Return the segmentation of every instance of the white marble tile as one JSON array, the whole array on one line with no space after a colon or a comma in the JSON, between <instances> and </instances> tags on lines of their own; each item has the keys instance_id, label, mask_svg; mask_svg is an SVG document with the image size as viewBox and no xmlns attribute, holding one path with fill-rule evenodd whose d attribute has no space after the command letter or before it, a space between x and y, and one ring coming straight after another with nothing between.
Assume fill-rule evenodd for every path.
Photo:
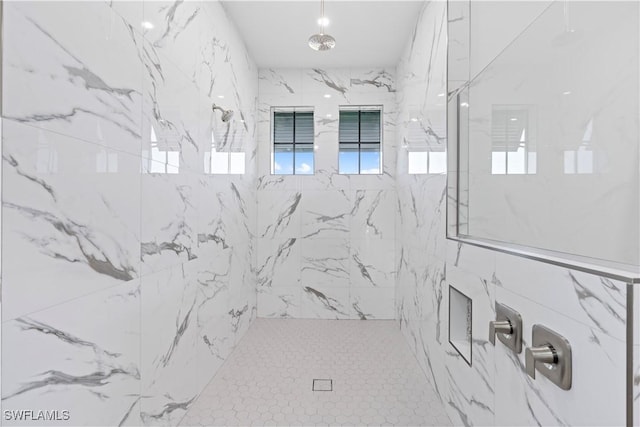
<instances>
[{"instance_id":1,"label":"white marble tile","mask_svg":"<svg viewBox=\"0 0 640 427\"><path fill-rule=\"evenodd\" d=\"M330 239L314 238L308 238L300 242L300 257L301 262L300 273L300 281L303 288L313 288L320 287L348 289L350 281L350 263L349 240L345 238L334 238Z\"/></svg>"},{"instance_id":2,"label":"white marble tile","mask_svg":"<svg viewBox=\"0 0 640 427\"><path fill-rule=\"evenodd\" d=\"M140 197L139 162L134 156L8 120L3 120L3 243L8 250L4 251L3 296L7 304L3 313L7 320L83 295L135 279L140 273L139 257Z\"/></svg>"},{"instance_id":3,"label":"white marble tile","mask_svg":"<svg viewBox=\"0 0 640 427\"><path fill-rule=\"evenodd\" d=\"M640 346L636 345L633 348L633 357L634 361L633 374L633 399L632 403L633 407L633 424L636 425L640 422L640 356Z\"/></svg>"},{"instance_id":4,"label":"white marble tile","mask_svg":"<svg viewBox=\"0 0 640 427\"><path fill-rule=\"evenodd\" d=\"M470 0L450 2L447 11L448 15L447 19L448 31L448 63L452 65L448 69L448 92L453 92L466 82L468 82L470 77L469 72L470 42L469 38L470 28Z\"/></svg>"},{"instance_id":5,"label":"white marble tile","mask_svg":"<svg viewBox=\"0 0 640 427\"><path fill-rule=\"evenodd\" d=\"M447 386L447 391L442 398L450 403L447 409L449 416L456 422L460 422L464 424L473 422L483 425L493 425L495 412L497 408L495 404L494 378L494 348L488 341L488 329L489 321L495 319L495 285L476 275L464 272L455 268L447 268L446 286L443 290L443 302L446 312L450 315L449 286L453 287L464 294L472 300L472 319L471 330L472 334L471 365L466 363L450 342L450 338L447 334L450 327L450 319L442 319L446 325L443 349L446 353L445 360L446 369L445 382Z\"/></svg>"},{"instance_id":6,"label":"white marble tile","mask_svg":"<svg viewBox=\"0 0 640 427\"><path fill-rule=\"evenodd\" d=\"M328 286L321 284L310 286L303 283L299 316L303 318L330 319L346 319L350 318L352 312L350 305L349 290L345 287Z\"/></svg>"},{"instance_id":7,"label":"white marble tile","mask_svg":"<svg viewBox=\"0 0 640 427\"><path fill-rule=\"evenodd\" d=\"M454 423L469 425L616 425L624 423L624 333L625 313L624 284L581 273L453 242L438 241L437 236L445 236L444 207L446 182L443 177L410 176L403 165L397 171L396 267L398 274L397 282L396 311L402 329L423 370L444 402ZM433 149L442 141L445 109L438 99L443 87L446 53L444 34L446 27L446 4L431 2L423 8L412 42L407 48L398 68L399 138L407 138L406 118L415 110ZM563 333L572 342L577 371L572 390L563 391L552 385L543 377L531 381L524 372L524 353L516 358L499 343L494 347L487 343L488 321L492 319L494 298L507 304L521 312L525 321L525 343L530 342L531 324L542 323ZM448 283L458 287L473 298L473 329L472 366L467 365L448 342ZM492 31L490 26L483 28L487 39L513 29L510 24ZM597 399L592 391L600 386L616 391ZM523 5L522 13L546 6L541 5ZM479 8L509 8L509 5L475 5ZM494 219L504 215L505 207L498 207ZM514 198L510 206L517 210L520 202ZM563 188L565 197L573 197L572 193ZM584 223L577 220L575 226L584 228ZM401 145L399 163L403 163ZM607 367L593 370L593 366ZM511 42L501 38L500 43ZM522 75L514 71L511 76Z\"/></svg>"},{"instance_id":8,"label":"white marble tile","mask_svg":"<svg viewBox=\"0 0 640 427\"><path fill-rule=\"evenodd\" d=\"M265 318L300 318L301 314L301 301L302 289L299 285L294 287L282 287L260 288L257 295L258 317Z\"/></svg>"},{"instance_id":9,"label":"white marble tile","mask_svg":"<svg viewBox=\"0 0 640 427\"><path fill-rule=\"evenodd\" d=\"M258 69L246 49L244 43L233 22L228 18L221 2L212 2L204 1L199 4L204 13L198 13L194 20L198 21L199 29L200 45L196 75L196 81L202 92L206 94L211 101L222 104L227 108L233 108L235 112L233 123L244 128L255 139L255 129L258 95Z\"/></svg>"},{"instance_id":10,"label":"white marble tile","mask_svg":"<svg viewBox=\"0 0 640 427\"><path fill-rule=\"evenodd\" d=\"M202 176L197 178L196 191L198 200L197 223L197 230L198 252L207 253L207 259L227 258L235 245L241 243L234 240L243 238L239 235L247 224L246 205L241 199L240 193L228 180L215 176ZM232 188L236 189L235 192L240 198L232 196ZM230 218L223 218L223 217L234 215ZM223 220L230 219L229 223Z\"/></svg>"},{"instance_id":11,"label":"white marble tile","mask_svg":"<svg viewBox=\"0 0 640 427\"><path fill-rule=\"evenodd\" d=\"M264 238L259 238L257 244L257 281L259 289L278 287L298 287L300 283L301 269L302 240L294 238L273 240Z\"/></svg>"},{"instance_id":12,"label":"white marble tile","mask_svg":"<svg viewBox=\"0 0 640 427\"><path fill-rule=\"evenodd\" d=\"M446 241L446 256L447 264L451 266L470 273L475 273L486 279L491 279L496 273L496 259L500 255L495 251L489 250L455 241ZM510 262L514 257L509 257Z\"/></svg>"},{"instance_id":13,"label":"white marble tile","mask_svg":"<svg viewBox=\"0 0 640 427\"><path fill-rule=\"evenodd\" d=\"M257 139L256 135L258 72L220 2L107 2L13 3L4 7L4 112L15 120L3 120L4 248L16 258L3 271L4 298L12 308L3 311L7 339L28 344L33 362L16 368L11 390L5 387L5 405L71 408L71 423L86 425L175 425L256 317ZM245 175L213 176L205 161L213 148L246 154ZM214 102L235 112L228 126L210 108Z\"/></svg>"},{"instance_id":14,"label":"white marble tile","mask_svg":"<svg viewBox=\"0 0 640 427\"><path fill-rule=\"evenodd\" d=\"M69 411L70 423L77 425L134 425L139 419L139 408L141 371L140 364L140 281L133 280L126 283L3 323L3 408L8 411L24 409ZM43 421L15 422L16 425L40 425ZM14 425L12 421L4 419L7 425Z\"/></svg>"},{"instance_id":15,"label":"white marble tile","mask_svg":"<svg viewBox=\"0 0 640 427\"><path fill-rule=\"evenodd\" d=\"M197 261L183 265L179 265L142 278L141 294L142 336L141 342L142 354L142 384L141 417L145 424L160 425L175 425L198 394L196 366L197 362L196 341L198 337L197 308L197 288L193 268Z\"/></svg>"},{"instance_id":16,"label":"white marble tile","mask_svg":"<svg viewBox=\"0 0 640 427\"><path fill-rule=\"evenodd\" d=\"M136 31L142 34L145 30L143 23L144 19L143 14L143 1L113 0L105 0L106 3L132 27Z\"/></svg>"},{"instance_id":17,"label":"white marble tile","mask_svg":"<svg viewBox=\"0 0 640 427\"><path fill-rule=\"evenodd\" d=\"M395 318L394 303L395 289L392 287L371 289L370 287L361 288L359 287L350 288L351 317L363 320L372 320L376 319L381 320L385 319L390 320Z\"/></svg>"},{"instance_id":18,"label":"white marble tile","mask_svg":"<svg viewBox=\"0 0 640 427\"><path fill-rule=\"evenodd\" d=\"M228 317L231 327L232 335L233 333L234 346L249 328L256 317L257 308L256 305L256 297L255 284L247 284L244 289L234 292L230 295Z\"/></svg>"},{"instance_id":19,"label":"white marble tile","mask_svg":"<svg viewBox=\"0 0 640 427\"><path fill-rule=\"evenodd\" d=\"M259 89L261 94L268 94L276 96L280 95L291 96L300 96L302 92L302 70L298 69L261 69L259 72Z\"/></svg>"},{"instance_id":20,"label":"white marble tile","mask_svg":"<svg viewBox=\"0 0 640 427\"><path fill-rule=\"evenodd\" d=\"M204 13L201 2L194 1L182 2L158 1L144 1L144 21L149 24L144 32L144 36L157 52L169 59L184 72L191 77L197 68L197 55L200 48L200 30L198 16Z\"/></svg>"},{"instance_id":21,"label":"white marble tile","mask_svg":"<svg viewBox=\"0 0 640 427\"><path fill-rule=\"evenodd\" d=\"M304 195L300 203L301 215L301 236L304 238L316 237L321 238L343 238L349 235L350 228L351 210L350 195L348 191L342 190L318 191L305 189L303 193Z\"/></svg>"},{"instance_id":22,"label":"white marble tile","mask_svg":"<svg viewBox=\"0 0 640 427\"><path fill-rule=\"evenodd\" d=\"M212 135L205 132L206 124L213 116L212 112L200 120L202 95L194 82L170 61L165 59L151 43L144 42L144 84L142 141L141 154L143 158L154 162L167 164L172 173L202 172L204 165L203 147L212 145ZM221 125L219 129L211 129L216 137L223 138L227 131Z\"/></svg>"},{"instance_id":23,"label":"white marble tile","mask_svg":"<svg viewBox=\"0 0 640 427\"><path fill-rule=\"evenodd\" d=\"M302 189L306 192L308 190L327 190L338 191L345 190L350 188L352 175L344 175L338 173L337 160L337 147L320 148L320 152L316 151L317 160L315 161L321 163L317 167L313 179L307 179L302 182ZM326 154L325 160L324 163L322 157ZM330 153L325 152L330 151ZM329 150L324 149L328 148Z\"/></svg>"},{"instance_id":24,"label":"white marble tile","mask_svg":"<svg viewBox=\"0 0 640 427\"><path fill-rule=\"evenodd\" d=\"M338 99L341 102L347 101L347 97L350 87L350 70L346 69L325 69L315 68L313 69L304 69L302 76L302 89L306 96L313 94L327 94Z\"/></svg>"},{"instance_id":25,"label":"white marble tile","mask_svg":"<svg viewBox=\"0 0 640 427\"><path fill-rule=\"evenodd\" d=\"M197 389L201 390L209 381L233 349L236 341L233 331L232 322L233 317L230 312L231 295L236 292L237 281L232 272L232 256L231 249L227 248L224 252L217 253L210 256L202 257L195 261L195 279L197 288L196 303L196 309L197 335L195 345L197 374L196 379Z\"/></svg>"},{"instance_id":26,"label":"white marble tile","mask_svg":"<svg viewBox=\"0 0 640 427\"><path fill-rule=\"evenodd\" d=\"M394 219L396 203L394 192L383 190L358 190L352 191L351 198L352 205L351 232L351 238L379 238L390 239L394 238L394 231L395 223Z\"/></svg>"},{"instance_id":27,"label":"white marble tile","mask_svg":"<svg viewBox=\"0 0 640 427\"><path fill-rule=\"evenodd\" d=\"M225 253L230 250L235 258L242 259L249 265L253 265L252 254L254 249L252 235L255 229L255 191L242 182L229 177L205 176L199 178L197 183L198 199L198 208L197 212L198 222L197 228L198 236L198 252L210 259L217 254Z\"/></svg>"},{"instance_id":28,"label":"white marble tile","mask_svg":"<svg viewBox=\"0 0 640 427\"><path fill-rule=\"evenodd\" d=\"M265 169L260 171L258 178L257 188L260 193L259 196L266 197L261 195L263 190L276 191L300 191L304 185L302 184L310 181L304 178L309 178L299 175L279 175L271 174L269 165ZM261 159L265 159L263 153L261 153Z\"/></svg>"},{"instance_id":29,"label":"white marble tile","mask_svg":"<svg viewBox=\"0 0 640 427\"><path fill-rule=\"evenodd\" d=\"M496 405L496 425L623 425L625 421L625 346L624 342L611 337L594 328L586 326L564 315L498 287L495 292L497 300L517 309L523 317L523 347L531 344L531 329L534 324L541 324L561 334L569 341L572 351L572 388L567 391L562 390L538 373L535 380L527 376L524 370L524 352L517 356L496 343L496 397L496 401L509 401L510 405ZM594 365L604 367L594 370ZM600 389L603 393L593 393Z\"/></svg>"},{"instance_id":30,"label":"white marble tile","mask_svg":"<svg viewBox=\"0 0 640 427\"><path fill-rule=\"evenodd\" d=\"M141 220L141 254L143 275L172 267L197 258L197 231L196 233L198 201L196 189L196 177L191 175L182 175L153 173L142 175Z\"/></svg>"},{"instance_id":31,"label":"white marble tile","mask_svg":"<svg viewBox=\"0 0 640 427\"><path fill-rule=\"evenodd\" d=\"M283 237L290 238L295 238L299 237L300 229L300 212L299 207L303 194L295 191L258 191L258 200L259 212L257 221L258 225L257 236L265 238Z\"/></svg>"},{"instance_id":32,"label":"white marble tile","mask_svg":"<svg viewBox=\"0 0 640 427\"><path fill-rule=\"evenodd\" d=\"M11 2L4 9L4 69L3 117L66 134L112 148L138 154L140 149L141 121L142 81L140 77L142 40L139 34L105 2L63 3ZM67 16L82 16L73 27L69 27Z\"/></svg>"},{"instance_id":33,"label":"white marble tile","mask_svg":"<svg viewBox=\"0 0 640 427\"><path fill-rule=\"evenodd\" d=\"M350 283L352 287L379 288L393 288L395 284L395 240L391 239L373 239L351 239L350 244Z\"/></svg>"},{"instance_id":34,"label":"white marble tile","mask_svg":"<svg viewBox=\"0 0 640 427\"><path fill-rule=\"evenodd\" d=\"M234 336L231 330L231 323L228 315L221 315L212 319L208 324L199 324L196 346L196 382L198 390L202 390L211 380L227 358L231 353L235 344Z\"/></svg>"},{"instance_id":35,"label":"white marble tile","mask_svg":"<svg viewBox=\"0 0 640 427\"><path fill-rule=\"evenodd\" d=\"M492 425L494 416L493 375L493 348L488 348L486 323L492 317L493 303L493 285L483 277L457 269L448 264L444 228L445 177L436 176L409 176L406 170L398 170L396 182L397 196L393 208L396 213L396 253L397 285L396 308L400 325L423 370L444 403L454 424L471 425ZM436 107L438 94L444 92L444 63L446 59L446 3L430 2L421 10L412 39L406 48L397 71L399 138L406 138L410 117L417 117L424 126L421 130L425 137L438 141L442 136L435 125L445 114L444 106ZM472 366L468 365L450 344L448 338L449 284L473 298L473 321ZM399 151L399 165L406 153L401 145L396 147Z\"/></svg>"},{"instance_id":36,"label":"white marble tile","mask_svg":"<svg viewBox=\"0 0 640 427\"><path fill-rule=\"evenodd\" d=\"M350 91L356 93L370 93L375 92L390 93L394 93L396 89L395 87L396 83L395 69L391 68L392 69L378 69L374 70L368 69L350 69Z\"/></svg>"},{"instance_id":37,"label":"white marble tile","mask_svg":"<svg viewBox=\"0 0 640 427\"><path fill-rule=\"evenodd\" d=\"M349 175L350 187L352 191L359 190L385 190L394 191L394 180L392 171L394 167L394 163L392 159L390 160L385 157L389 156L383 156L384 158L383 163L384 173L380 174Z\"/></svg>"},{"instance_id":38,"label":"white marble tile","mask_svg":"<svg viewBox=\"0 0 640 427\"><path fill-rule=\"evenodd\" d=\"M410 185L398 187L397 191L399 199L397 204L399 225L398 232L403 241L422 247L424 251L430 255L444 257L449 244L446 240L443 228L445 223L446 201L446 191L444 185L445 177L429 177L421 174Z\"/></svg>"},{"instance_id":39,"label":"white marble tile","mask_svg":"<svg viewBox=\"0 0 640 427\"><path fill-rule=\"evenodd\" d=\"M498 286L541 304L550 309L563 314L601 333L610 335L620 340L624 340L626 335L626 284L621 282L548 264L496 252L496 266L495 281Z\"/></svg>"}]
</instances>

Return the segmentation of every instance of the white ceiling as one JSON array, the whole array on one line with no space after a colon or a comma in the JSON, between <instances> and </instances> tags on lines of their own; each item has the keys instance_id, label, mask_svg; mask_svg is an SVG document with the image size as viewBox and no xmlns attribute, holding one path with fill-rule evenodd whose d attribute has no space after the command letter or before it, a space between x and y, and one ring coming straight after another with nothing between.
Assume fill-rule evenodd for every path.
<instances>
[{"instance_id":1,"label":"white ceiling","mask_svg":"<svg viewBox=\"0 0 640 427\"><path fill-rule=\"evenodd\" d=\"M317 52L308 47L307 40L312 34L320 32L317 22L320 15L320 0L261 1L223 0L223 4L231 20L235 23L252 57L259 68L290 68L376 67L395 66L412 34L423 0L380 0L376 1L354 0L327 0L325 4L325 14L331 21L325 32L335 37L337 46L331 51Z\"/></svg>"}]
</instances>

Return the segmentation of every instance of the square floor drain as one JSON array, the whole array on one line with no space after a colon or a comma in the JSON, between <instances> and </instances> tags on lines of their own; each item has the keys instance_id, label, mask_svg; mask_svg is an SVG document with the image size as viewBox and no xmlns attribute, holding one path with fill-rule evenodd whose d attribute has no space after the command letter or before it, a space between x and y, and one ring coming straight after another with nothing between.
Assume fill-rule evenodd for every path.
<instances>
[{"instance_id":1,"label":"square floor drain","mask_svg":"<svg viewBox=\"0 0 640 427\"><path fill-rule=\"evenodd\" d=\"M332 391L332 379L313 379L313 383L312 390L315 391Z\"/></svg>"}]
</instances>

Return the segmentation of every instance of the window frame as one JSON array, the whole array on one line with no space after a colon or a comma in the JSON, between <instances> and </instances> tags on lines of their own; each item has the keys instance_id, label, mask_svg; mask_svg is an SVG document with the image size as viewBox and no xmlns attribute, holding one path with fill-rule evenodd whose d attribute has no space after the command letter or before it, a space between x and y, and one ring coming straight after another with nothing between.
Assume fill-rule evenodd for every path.
<instances>
[{"instance_id":1,"label":"window frame","mask_svg":"<svg viewBox=\"0 0 640 427\"><path fill-rule=\"evenodd\" d=\"M271 151L271 175L284 176L296 176L315 175L316 168L315 149L315 108L312 106L271 106L270 119ZM290 143L275 143L275 121L276 113L293 113L293 141ZM312 113L313 131L313 141L311 144L307 143L296 143L295 138L295 113ZM293 154L292 165L292 173L277 173L275 170L275 149L277 145L291 145ZM301 146L311 145L313 157L313 170L309 173L296 173L296 165L295 161L296 157L296 145Z\"/></svg>"},{"instance_id":2,"label":"window frame","mask_svg":"<svg viewBox=\"0 0 640 427\"><path fill-rule=\"evenodd\" d=\"M372 104L374 105L339 105L338 110L338 174L343 175L359 175L368 176L366 175L376 176L384 174L383 142L384 130L384 110L382 105ZM378 173L362 173L361 161L362 145L375 144L371 142L361 142L361 112L374 111L379 112L380 118L379 141L379 156ZM340 140L340 119L342 111L358 111L358 142L346 142L342 143ZM358 145L358 173L344 173L340 172L340 159L341 145L356 144Z\"/></svg>"}]
</instances>

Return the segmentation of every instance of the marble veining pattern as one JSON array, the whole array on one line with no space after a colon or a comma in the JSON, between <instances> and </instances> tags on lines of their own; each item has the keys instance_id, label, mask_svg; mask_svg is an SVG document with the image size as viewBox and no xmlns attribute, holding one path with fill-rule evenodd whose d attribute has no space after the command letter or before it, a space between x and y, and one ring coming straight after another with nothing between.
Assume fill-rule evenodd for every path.
<instances>
[{"instance_id":1,"label":"marble veining pattern","mask_svg":"<svg viewBox=\"0 0 640 427\"><path fill-rule=\"evenodd\" d=\"M260 237L258 245L258 309L261 316L272 317L387 319L394 317L393 311L395 223L394 173L396 156L395 117L396 88L394 71L385 69L266 69L260 71L259 87L260 99L258 130L259 139L258 186L258 233ZM381 105L383 109L383 173L379 175L342 175L338 173L337 154L339 105ZM270 127L271 107L296 105L313 106L315 119L315 172L313 176L271 174Z\"/></svg>"},{"instance_id":2,"label":"marble veining pattern","mask_svg":"<svg viewBox=\"0 0 640 427\"><path fill-rule=\"evenodd\" d=\"M455 242L445 240L446 180L445 175L413 175L408 173L407 152L411 150L410 144L398 147L396 239L396 315L401 328L428 379L442 400L454 424L469 425L623 425L625 415L624 394L625 366L626 283ZM446 47L444 40L447 20L445 4L431 2L425 6L418 20L415 33L402 58L397 73L399 117L414 117L421 126L414 127L409 120L399 120L399 140L409 143L418 130L429 151L442 151L446 133L445 78ZM524 322L523 347L531 344L531 325L538 323L555 329L569 339L574 352L574 381L572 389L566 393L539 375L534 381L524 371L524 352L517 356L497 342L495 348L487 341L488 323L495 316L494 305L497 300L521 312ZM472 348L472 365L468 365L448 342L448 285L454 286L473 299ZM455 63L464 63L465 34L449 34ZM449 2L450 18L457 27L470 17L463 2ZM611 391L605 398L592 393L595 388ZM593 370L592 366L606 366L606 369ZM496 4L497 9L509 6Z\"/></svg>"},{"instance_id":3,"label":"marble veining pattern","mask_svg":"<svg viewBox=\"0 0 640 427\"><path fill-rule=\"evenodd\" d=\"M4 6L4 60L2 197L4 265L2 279L5 308L3 314L3 409L48 408L69 410L73 425L176 425L256 317L257 204L256 143L258 72L219 2L124 2L12 3ZM212 151L245 152L244 175L211 175ZM225 125L210 107L224 95L224 107L235 110L235 119ZM143 21L154 26L140 27Z\"/></svg>"}]
</instances>

